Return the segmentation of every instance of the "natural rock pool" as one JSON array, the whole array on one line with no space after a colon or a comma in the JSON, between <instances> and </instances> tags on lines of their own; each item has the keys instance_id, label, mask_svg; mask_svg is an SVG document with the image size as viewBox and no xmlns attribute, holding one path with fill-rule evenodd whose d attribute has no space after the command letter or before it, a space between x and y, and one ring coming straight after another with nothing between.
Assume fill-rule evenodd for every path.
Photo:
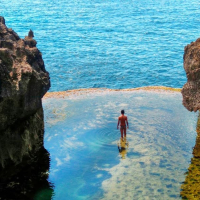
<instances>
[{"instance_id":1,"label":"natural rock pool","mask_svg":"<svg viewBox=\"0 0 200 200\"><path fill-rule=\"evenodd\" d=\"M120 91L102 90L83 90L52 95L43 99L43 103L45 114L45 147L50 153L51 158L49 180L54 186L54 193L53 200L64 200L68 199L72 200L109 199L139 199L143 200L154 199L181 199L180 195L181 187L186 177L185 173L189 167L192 156L192 149L195 145L196 135L197 114L188 112L182 105L182 97L180 92L174 92L162 90L140 90ZM125 109L125 113L128 117L130 128L127 132L127 137L125 141L120 140L120 131L116 129L117 125L117 119L120 114L120 109Z\"/></svg>"}]
</instances>

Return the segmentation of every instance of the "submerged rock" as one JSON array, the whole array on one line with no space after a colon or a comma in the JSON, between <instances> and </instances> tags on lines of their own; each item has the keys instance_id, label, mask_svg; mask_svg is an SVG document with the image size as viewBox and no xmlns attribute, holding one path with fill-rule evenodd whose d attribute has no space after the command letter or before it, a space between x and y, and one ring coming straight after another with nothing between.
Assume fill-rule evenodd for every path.
<instances>
[{"instance_id":1,"label":"submerged rock","mask_svg":"<svg viewBox=\"0 0 200 200\"><path fill-rule=\"evenodd\" d=\"M190 111L195 111L195 112L200 109L200 38L185 47L184 52L184 67L187 77L187 83L183 86L182 90L183 100L183 105Z\"/></svg>"},{"instance_id":2,"label":"submerged rock","mask_svg":"<svg viewBox=\"0 0 200 200\"><path fill-rule=\"evenodd\" d=\"M185 181L183 183L181 187L181 191L180 194L183 200L184 199L190 199L199 200L200 198L200 116L199 114L198 119L196 129L197 134L196 141L195 145L193 149L193 156L191 159L191 163L186 173Z\"/></svg>"},{"instance_id":3,"label":"submerged rock","mask_svg":"<svg viewBox=\"0 0 200 200\"><path fill-rule=\"evenodd\" d=\"M6 27L4 18L0 16L0 181L5 183L9 174L10 177L14 176L27 166L36 161L33 159L40 155L41 149L43 149L43 140L44 128L43 111L41 99L50 87L50 82L49 73L45 70L45 66L43 61L41 52L36 47L37 42L33 38L34 36L32 31L22 40L13 30Z\"/></svg>"}]
</instances>

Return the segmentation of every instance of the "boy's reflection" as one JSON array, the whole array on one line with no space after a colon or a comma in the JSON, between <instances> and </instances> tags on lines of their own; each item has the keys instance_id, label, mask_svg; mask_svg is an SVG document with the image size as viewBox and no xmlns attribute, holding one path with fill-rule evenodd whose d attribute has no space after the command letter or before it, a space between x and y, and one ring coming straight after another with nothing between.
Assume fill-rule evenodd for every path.
<instances>
[{"instance_id":1,"label":"boy's reflection","mask_svg":"<svg viewBox=\"0 0 200 200\"><path fill-rule=\"evenodd\" d=\"M127 149L129 145L128 140L127 141L126 137L122 138L120 138L120 141L118 143L118 149L122 159L125 159L126 158L127 150Z\"/></svg>"}]
</instances>

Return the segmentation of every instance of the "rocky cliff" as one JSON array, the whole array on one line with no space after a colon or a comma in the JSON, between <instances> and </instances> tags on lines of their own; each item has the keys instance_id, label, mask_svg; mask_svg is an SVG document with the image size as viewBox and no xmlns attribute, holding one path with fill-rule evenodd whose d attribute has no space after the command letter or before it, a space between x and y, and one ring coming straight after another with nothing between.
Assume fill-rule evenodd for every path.
<instances>
[{"instance_id":1,"label":"rocky cliff","mask_svg":"<svg viewBox=\"0 0 200 200\"><path fill-rule=\"evenodd\" d=\"M184 67L187 77L187 82L182 89L183 101L183 105L190 111L195 111L195 112L200 109L200 39L198 39L194 42L193 42L185 47L184 52Z\"/></svg>"},{"instance_id":2,"label":"rocky cliff","mask_svg":"<svg viewBox=\"0 0 200 200\"><path fill-rule=\"evenodd\" d=\"M9 176L12 183L11 177L16 175L29 166L37 165L36 158L45 156L48 161L48 152L44 149L43 144L44 125L43 116L43 111L41 99L50 87L50 82L49 73L45 70L45 66L43 61L41 52L36 47L37 42L33 39L34 35L32 31L22 40L12 29L6 27L4 18L0 16L0 182L0 186L4 185L4 188L10 185L8 178ZM47 171L48 169L48 164L45 164Z\"/></svg>"},{"instance_id":3,"label":"rocky cliff","mask_svg":"<svg viewBox=\"0 0 200 200\"><path fill-rule=\"evenodd\" d=\"M196 111L200 110L200 38L185 47L184 52L184 68L186 72L187 78L187 83L182 87L183 105L190 111ZM187 173L186 171L186 176L185 180L182 185L180 194L183 200L184 199L193 199L195 200L200 199L200 189L199 185L200 181L200 130L200 115L199 115L196 129L197 133L196 143L193 149L193 157L191 160L191 165L190 163Z\"/></svg>"}]
</instances>

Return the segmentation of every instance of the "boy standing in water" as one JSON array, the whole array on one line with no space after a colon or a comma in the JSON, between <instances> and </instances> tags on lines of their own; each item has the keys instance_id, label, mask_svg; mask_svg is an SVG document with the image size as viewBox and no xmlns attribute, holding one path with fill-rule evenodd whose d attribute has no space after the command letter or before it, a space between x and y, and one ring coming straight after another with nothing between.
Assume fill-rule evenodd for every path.
<instances>
[{"instance_id":1,"label":"boy standing in water","mask_svg":"<svg viewBox=\"0 0 200 200\"><path fill-rule=\"evenodd\" d=\"M128 121L127 116L124 115L125 111L124 113L124 110L121 110L121 116L118 117L118 120L117 128L118 130L120 124L121 137L123 140L123 134L124 136L125 138L126 136L126 124L128 129Z\"/></svg>"}]
</instances>

